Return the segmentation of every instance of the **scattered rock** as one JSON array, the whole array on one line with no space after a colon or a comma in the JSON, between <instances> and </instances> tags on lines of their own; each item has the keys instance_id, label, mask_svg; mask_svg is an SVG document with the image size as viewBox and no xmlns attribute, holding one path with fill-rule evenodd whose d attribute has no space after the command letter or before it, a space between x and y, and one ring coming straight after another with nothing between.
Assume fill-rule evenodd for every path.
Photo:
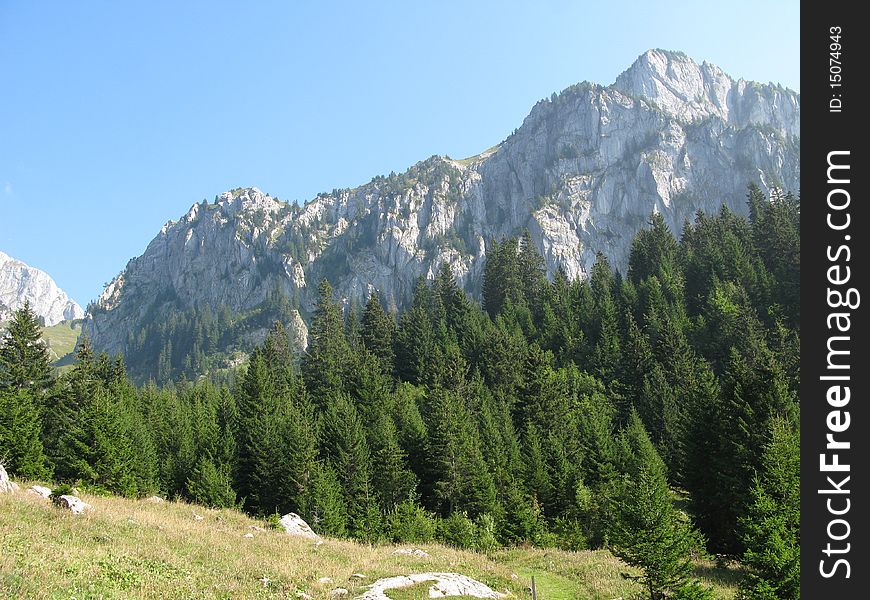
<instances>
[{"instance_id":1,"label":"scattered rock","mask_svg":"<svg viewBox=\"0 0 870 600\"><path fill-rule=\"evenodd\" d=\"M519 578L517 574L515 573L511 573L511 579L514 580L518 580Z\"/></svg>"},{"instance_id":2,"label":"scattered rock","mask_svg":"<svg viewBox=\"0 0 870 600\"><path fill-rule=\"evenodd\" d=\"M327 584L332 582L332 579L329 577L322 577L318 579L318 583L323 584Z\"/></svg>"},{"instance_id":3,"label":"scattered rock","mask_svg":"<svg viewBox=\"0 0 870 600\"><path fill-rule=\"evenodd\" d=\"M74 514L80 514L86 511L90 511L93 507L89 504L83 501L76 496L72 495L62 495L57 499L56 504L60 507L69 510Z\"/></svg>"},{"instance_id":4,"label":"scattered rock","mask_svg":"<svg viewBox=\"0 0 870 600\"><path fill-rule=\"evenodd\" d=\"M367 576L365 574L359 573L353 573L350 578L353 579L365 579Z\"/></svg>"},{"instance_id":5,"label":"scattered rock","mask_svg":"<svg viewBox=\"0 0 870 600\"><path fill-rule=\"evenodd\" d=\"M343 597L349 595L349 591L347 589L343 588L334 588L329 594L330 597Z\"/></svg>"},{"instance_id":6,"label":"scattered rock","mask_svg":"<svg viewBox=\"0 0 870 600\"><path fill-rule=\"evenodd\" d=\"M267 530L261 527L254 525L250 525L249 528L253 531L262 533L267 532Z\"/></svg>"},{"instance_id":7,"label":"scattered rock","mask_svg":"<svg viewBox=\"0 0 870 600\"><path fill-rule=\"evenodd\" d=\"M303 537L310 539L318 540L320 538L298 514L294 513L288 513L281 518L279 522L287 534Z\"/></svg>"},{"instance_id":8,"label":"scattered rock","mask_svg":"<svg viewBox=\"0 0 870 600\"><path fill-rule=\"evenodd\" d=\"M203 520L204 518L204 517L194 512L193 511L193 516L194 520L199 521Z\"/></svg>"},{"instance_id":9,"label":"scattered rock","mask_svg":"<svg viewBox=\"0 0 870 600\"><path fill-rule=\"evenodd\" d=\"M254 538L254 534L249 532L250 533L245 533L243 537L246 538Z\"/></svg>"},{"instance_id":10,"label":"scattered rock","mask_svg":"<svg viewBox=\"0 0 870 600\"><path fill-rule=\"evenodd\" d=\"M266 587L269 585L270 581L271 580L267 577L265 576L259 580L263 583L264 587Z\"/></svg>"},{"instance_id":11,"label":"scattered rock","mask_svg":"<svg viewBox=\"0 0 870 600\"><path fill-rule=\"evenodd\" d=\"M0 493L12 493L16 492L19 488L19 486L10 480L4 466L0 463Z\"/></svg>"},{"instance_id":12,"label":"scattered rock","mask_svg":"<svg viewBox=\"0 0 870 600\"><path fill-rule=\"evenodd\" d=\"M162 503L166 502L164 501L166 500L161 497L156 495L153 495L147 498L148 502L157 504Z\"/></svg>"},{"instance_id":13,"label":"scattered rock","mask_svg":"<svg viewBox=\"0 0 870 600\"><path fill-rule=\"evenodd\" d=\"M412 556L420 558L427 558L431 556L428 553L422 550L415 548L401 548L394 550L393 555L403 555Z\"/></svg>"},{"instance_id":14,"label":"scattered rock","mask_svg":"<svg viewBox=\"0 0 870 600\"><path fill-rule=\"evenodd\" d=\"M296 593L296 597L300 598L303 600L313 600L313 596L312 596L307 593L303 591L297 591Z\"/></svg>"},{"instance_id":15,"label":"scattered rock","mask_svg":"<svg viewBox=\"0 0 870 600\"><path fill-rule=\"evenodd\" d=\"M385 593L386 590L403 588L430 581L434 582L430 588L428 594L430 598L436 598L452 596L469 596L477 598L492 599L506 598L506 595L495 591L484 584L461 574L432 572L393 577L381 579L372 584L364 594L357 596L354 600L390 600Z\"/></svg>"},{"instance_id":16,"label":"scattered rock","mask_svg":"<svg viewBox=\"0 0 870 600\"><path fill-rule=\"evenodd\" d=\"M46 487L37 485L34 485L28 488L28 492L38 495L46 499L50 497L51 493L51 489Z\"/></svg>"}]
</instances>

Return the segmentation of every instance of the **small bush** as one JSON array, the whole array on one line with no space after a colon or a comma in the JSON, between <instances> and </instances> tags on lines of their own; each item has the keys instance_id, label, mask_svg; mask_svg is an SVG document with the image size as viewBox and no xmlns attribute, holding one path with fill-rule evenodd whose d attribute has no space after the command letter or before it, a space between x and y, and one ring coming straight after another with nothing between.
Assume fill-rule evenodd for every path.
<instances>
[{"instance_id":1,"label":"small bush","mask_svg":"<svg viewBox=\"0 0 870 600\"><path fill-rule=\"evenodd\" d=\"M435 538L437 521L435 517L411 500L406 500L395 507L386 517L386 534L388 538L397 543L408 542L417 542L426 543L431 541Z\"/></svg>"},{"instance_id":2,"label":"small bush","mask_svg":"<svg viewBox=\"0 0 870 600\"><path fill-rule=\"evenodd\" d=\"M474 522L467 517L466 513L462 512L455 512L448 517L439 521L437 528L437 536L439 540L446 544L462 549L474 549L476 544L477 532L477 528Z\"/></svg>"}]
</instances>

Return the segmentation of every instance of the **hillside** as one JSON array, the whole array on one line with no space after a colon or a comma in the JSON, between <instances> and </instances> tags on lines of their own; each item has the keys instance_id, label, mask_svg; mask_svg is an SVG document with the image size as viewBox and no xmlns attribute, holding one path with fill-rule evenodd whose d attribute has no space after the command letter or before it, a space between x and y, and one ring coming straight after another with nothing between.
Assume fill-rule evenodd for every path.
<instances>
[{"instance_id":1,"label":"hillside","mask_svg":"<svg viewBox=\"0 0 870 600\"><path fill-rule=\"evenodd\" d=\"M632 570L605 551L570 552L526 548L496 551L487 556L436 545L417 546L430 554L429 558L393 555L394 546L372 546L328 538L320 545L273 530L255 531L250 526L268 527L264 523L232 510L210 510L190 504L82 495L95 509L81 517L63 512L33 493L0 494L0 593L3 597L94 598L294 598L303 591L315 598L327 598L335 587L345 587L353 597L378 578L427 571L449 571L468 575L516 598L531 598L526 588L534 574L540 600L608 599L627 596L639 588L620 574ZM715 587L717 598L733 598L738 571L714 568L710 562L697 562L697 574ZM426 598L426 586L389 593L394 600ZM363 573L366 579L352 579L352 573ZM332 583L318 583L321 577L330 577ZM243 536L254 531L253 539Z\"/></svg>"},{"instance_id":2,"label":"hillside","mask_svg":"<svg viewBox=\"0 0 870 600\"><path fill-rule=\"evenodd\" d=\"M483 267L492 242L528 230L551 278L560 269L571 279L588 277L600 251L623 273L627 270L631 239L656 212L677 235L698 210L714 214L722 204L738 214L747 214L746 185L754 182L766 193L799 190L800 95L781 87L734 79L711 64L699 64L681 53L650 49L609 86L583 82L537 103L520 127L495 147L465 161L437 155L416 164L403 173L377 177L358 187L321 194L300 207L254 189L236 189L194 205L182 218L167 223L139 257L133 259L89 307L85 327L96 350L124 354L132 372L141 382L151 377L163 381L184 372L188 377L229 366L264 337L269 325L278 318L290 327L302 348L321 279L328 278L345 306L361 306L375 289L389 308L406 307L418 277L432 279L443 264L449 265L462 288L474 298L481 298ZM160 369L161 354L169 368Z\"/></svg>"}]
</instances>

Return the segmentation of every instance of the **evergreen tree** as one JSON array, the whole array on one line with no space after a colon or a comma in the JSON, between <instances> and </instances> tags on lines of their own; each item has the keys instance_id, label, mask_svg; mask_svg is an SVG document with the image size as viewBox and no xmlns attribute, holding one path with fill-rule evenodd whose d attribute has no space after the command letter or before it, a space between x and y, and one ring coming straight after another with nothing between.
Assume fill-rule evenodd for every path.
<instances>
[{"instance_id":1,"label":"evergreen tree","mask_svg":"<svg viewBox=\"0 0 870 600\"><path fill-rule=\"evenodd\" d=\"M40 323L26 299L24 305L13 313L12 319L6 326L6 331L0 343L0 389L15 392L26 388L37 402L41 402L42 397L51 384L51 370L48 350L42 339Z\"/></svg>"},{"instance_id":2,"label":"evergreen tree","mask_svg":"<svg viewBox=\"0 0 870 600\"><path fill-rule=\"evenodd\" d=\"M743 595L749 599L765 600L769 599L796 600L800 597L800 431L785 419L777 418L772 421L770 442L765 447L760 475L755 479L751 493L752 500L747 514L742 521L743 538L746 549L743 562L753 570L743 587Z\"/></svg>"},{"instance_id":3,"label":"evergreen tree","mask_svg":"<svg viewBox=\"0 0 870 600\"><path fill-rule=\"evenodd\" d=\"M361 340L366 349L378 359L383 374L393 374L395 359L394 347L396 331L396 324L392 316L383 309L380 298L377 292L373 292L369 298L362 316L361 331Z\"/></svg>"},{"instance_id":4,"label":"evergreen tree","mask_svg":"<svg viewBox=\"0 0 870 600\"><path fill-rule=\"evenodd\" d=\"M670 597L674 593L686 595L689 588L695 592L691 597L712 597L711 592L702 589L691 578L692 568L690 557L694 537L688 524L680 519L671 501L664 464L658 456L636 412L631 412L623 443L629 453L624 458L627 468L627 477L616 509L617 517L613 524L611 534L614 554L642 570L642 575L637 578L648 592L650 600Z\"/></svg>"},{"instance_id":5,"label":"evergreen tree","mask_svg":"<svg viewBox=\"0 0 870 600\"><path fill-rule=\"evenodd\" d=\"M0 390L0 460L9 472L20 478L39 479L49 475L46 467L41 438L41 422L38 410L30 391L25 388Z\"/></svg>"},{"instance_id":6,"label":"evergreen tree","mask_svg":"<svg viewBox=\"0 0 870 600\"><path fill-rule=\"evenodd\" d=\"M333 289L325 278L319 285L319 297L309 334L309 343L302 361L302 372L306 388L316 403L320 402L329 394L342 391L344 369L350 350L345 334L344 325L340 307L333 298Z\"/></svg>"}]
</instances>

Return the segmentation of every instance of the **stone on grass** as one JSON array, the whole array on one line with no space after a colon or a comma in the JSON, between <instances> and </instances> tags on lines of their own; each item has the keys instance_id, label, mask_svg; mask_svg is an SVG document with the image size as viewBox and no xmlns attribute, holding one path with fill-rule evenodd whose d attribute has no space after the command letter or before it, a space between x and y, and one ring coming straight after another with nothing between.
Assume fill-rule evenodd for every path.
<instances>
[{"instance_id":1,"label":"stone on grass","mask_svg":"<svg viewBox=\"0 0 870 600\"><path fill-rule=\"evenodd\" d=\"M349 595L349 591L347 589L343 588L334 588L329 594L330 597L343 597Z\"/></svg>"},{"instance_id":2,"label":"stone on grass","mask_svg":"<svg viewBox=\"0 0 870 600\"><path fill-rule=\"evenodd\" d=\"M318 583L323 584L327 584L332 582L332 578L328 577L322 577L318 579Z\"/></svg>"},{"instance_id":3,"label":"stone on grass","mask_svg":"<svg viewBox=\"0 0 870 600\"><path fill-rule=\"evenodd\" d=\"M420 558L427 558L431 556L428 553L422 550L415 548L399 548L393 551L393 555L401 555L412 556Z\"/></svg>"},{"instance_id":4,"label":"stone on grass","mask_svg":"<svg viewBox=\"0 0 870 600\"><path fill-rule=\"evenodd\" d=\"M245 533L243 537L246 538L254 538L254 534L249 532L247 533Z\"/></svg>"},{"instance_id":5,"label":"stone on grass","mask_svg":"<svg viewBox=\"0 0 870 600\"><path fill-rule=\"evenodd\" d=\"M384 578L373 583L364 594L357 596L354 600L389 600L385 590L405 588L426 582L433 582L429 589L428 594L430 598L437 598L453 596L467 596L488 599L498 599L507 597L506 595L495 591L483 583L461 574L440 572L431 572Z\"/></svg>"},{"instance_id":6,"label":"stone on grass","mask_svg":"<svg viewBox=\"0 0 870 600\"><path fill-rule=\"evenodd\" d=\"M365 579L367 576L365 574L359 573L353 573L351 576L352 579Z\"/></svg>"},{"instance_id":7,"label":"stone on grass","mask_svg":"<svg viewBox=\"0 0 870 600\"><path fill-rule=\"evenodd\" d=\"M147 501L156 504L165 502L165 501L162 497L155 495L153 495L149 497L148 496Z\"/></svg>"},{"instance_id":8,"label":"stone on grass","mask_svg":"<svg viewBox=\"0 0 870 600\"><path fill-rule=\"evenodd\" d=\"M294 513L288 513L283 516L279 522L287 534L302 537L309 539L318 540L320 538L298 514Z\"/></svg>"},{"instance_id":9,"label":"stone on grass","mask_svg":"<svg viewBox=\"0 0 870 600\"><path fill-rule=\"evenodd\" d=\"M193 512L193 516L194 520L199 521L203 520L205 518L195 512Z\"/></svg>"},{"instance_id":10,"label":"stone on grass","mask_svg":"<svg viewBox=\"0 0 870 600\"><path fill-rule=\"evenodd\" d=\"M20 489L18 485L10 480L6 471L4 465L0 464L0 493L13 493Z\"/></svg>"},{"instance_id":11,"label":"stone on grass","mask_svg":"<svg viewBox=\"0 0 870 600\"><path fill-rule=\"evenodd\" d=\"M62 495L57 498L56 503L59 507L69 510L74 514L81 514L92 509L93 507L76 496L72 495Z\"/></svg>"},{"instance_id":12,"label":"stone on grass","mask_svg":"<svg viewBox=\"0 0 870 600\"><path fill-rule=\"evenodd\" d=\"M49 499L52 490L46 487L37 485L32 485L27 491L33 494L41 496L42 498Z\"/></svg>"}]
</instances>

